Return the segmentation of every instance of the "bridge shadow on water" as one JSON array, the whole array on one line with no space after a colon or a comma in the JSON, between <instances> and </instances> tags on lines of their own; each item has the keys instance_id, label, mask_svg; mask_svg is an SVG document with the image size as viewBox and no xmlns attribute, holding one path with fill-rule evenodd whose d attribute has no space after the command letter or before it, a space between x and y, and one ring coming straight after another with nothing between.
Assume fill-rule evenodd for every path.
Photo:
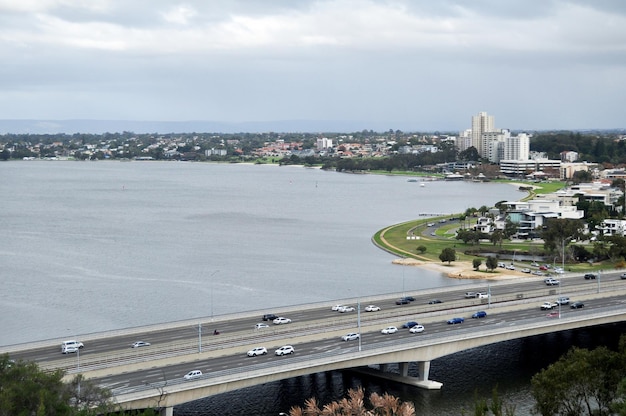
<instances>
[{"instance_id":1,"label":"bridge shadow on water","mask_svg":"<svg viewBox=\"0 0 626 416\"><path fill-rule=\"evenodd\" d=\"M281 412L287 413L292 406L304 406L305 399L316 397L320 407L329 402L344 398L349 389L363 387L367 396L373 392L381 394L388 393L415 404L416 415L458 416L464 408L469 415L476 396L487 399L491 397L493 388L497 386L500 397L507 403L516 405L516 415L530 415L533 403L530 391L530 380L534 374L554 362L573 346L591 349L603 345L616 350L620 336L626 331L626 323L622 323L560 332L504 342L461 352L431 362L430 379L443 382L442 390L426 390L385 380L351 371L333 371L288 379L248 388L199 400L176 407L174 411L174 416L207 416L212 415L241 416L245 415L276 416ZM409 375L417 376L417 364L410 364Z\"/></svg>"}]
</instances>

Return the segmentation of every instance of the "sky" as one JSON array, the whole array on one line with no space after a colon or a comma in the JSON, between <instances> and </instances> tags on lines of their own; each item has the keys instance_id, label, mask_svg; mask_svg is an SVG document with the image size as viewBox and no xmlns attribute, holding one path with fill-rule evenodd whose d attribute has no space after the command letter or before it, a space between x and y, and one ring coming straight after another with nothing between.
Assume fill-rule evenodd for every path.
<instances>
[{"instance_id":1,"label":"sky","mask_svg":"<svg viewBox=\"0 0 626 416\"><path fill-rule=\"evenodd\" d=\"M369 130L369 125L389 124L389 128L410 131L463 130L471 127L471 116L483 111L495 116L495 127L520 130L626 128L626 0L257 0L0 0L0 119L66 120L70 119L176 121L205 120L229 123L286 121L351 121Z\"/></svg>"}]
</instances>

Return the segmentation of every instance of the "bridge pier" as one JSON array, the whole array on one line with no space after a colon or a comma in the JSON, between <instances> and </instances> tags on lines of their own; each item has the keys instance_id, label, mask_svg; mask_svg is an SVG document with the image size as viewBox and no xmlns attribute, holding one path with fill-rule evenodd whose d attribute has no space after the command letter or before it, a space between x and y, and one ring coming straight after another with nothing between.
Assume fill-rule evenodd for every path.
<instances>
[{"instance_id":1,"label":"bridge pier","mask_svg":"<svg viewBox=\"0 0 626 416\"><path fill-rule=\"evenodd\" d=\"M421 361L416 363L418 364L418 377L408 376L409 362L402 362L398 363L399 369L399 374L388 372L389 364L380 364L378 370L370 367L354 368L353 370L377 377L397 382L402 383L429 390L439 390L443 385L442 383L428 379L430 367L430 361Z\"/></svg>"},{"instance_id":2,"label":"bridge pier","mask_svg":"<svg viewBox=\"0 0 626 416\"><path fill-rule=\"evenodd\" d=\"M173 416L173 407L165 407L160 410L160 416Z\"/></svg>"}]
</instances>

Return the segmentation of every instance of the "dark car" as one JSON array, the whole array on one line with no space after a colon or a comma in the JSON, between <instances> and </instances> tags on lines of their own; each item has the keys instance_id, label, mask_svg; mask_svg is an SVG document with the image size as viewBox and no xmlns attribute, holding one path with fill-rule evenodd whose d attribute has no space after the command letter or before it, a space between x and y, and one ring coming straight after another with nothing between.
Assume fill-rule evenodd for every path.
<instances>
[{"instance_id":1,"label":"dark car","mask_svg":"<svg viewBox=\"0 0 626 416\"><path fill-rule=\"evenodd\" d=\"M593 273L588 273L584 275L584 279L587 280L592 280L596 279L597 275Z\"/></svg>"},{"instance_id":2,"label":"dark car","mask_svg":"<svg viewBox=\"0 0 626 416\"><path fill-rule=\"evenodd\" d=\"M411 296L406 296L402 298L405 299L409 301L410 302L415 301L415 298Z\"/></svg>"},{"instance_id":3,"label":"dark car","mask_svg":"<svg viewBox=\"0 0 626 416\"><path fill-rule=\"evenodd\" d=\"M405 298L400 298L402 299L398 299L395 303L396 305L400 305L409 304L410 302L409 300Z\"/></svg>"},{"instance_id":4,"label":"dark car","mask_svg":"<svg viewBox=\"0 0 626 416\"><path fill-rule=\"evenodd\" d=\"M264 314L262 318L263 321L272 321L277 318L278 318L278 316L274 314Z\"/></svg>"},{"instance_id":5,"label":"dark car","mask_svg":"<svg viewBox=\"0 0 626 416\"><path fill-rule=\"evenodd\" d=\"M584 307L584 303L579 301L575 302L574 302L569 306L573 309L577 309L582 308Z\"/></svg>"},{"instance_id":6,"label":"dark car","mask_svg":"<svg viewBox=\"0 0 626 416\"><path fill-rule=\"evenodd\" d=\"M484 311L476 311L472 316L472 318L482 318L487 316L487 313Z\"/></svg>"},{"instance_id":7,"label":"dark car","mask_svg":"<svg viewBox=\"0 0 626 416\"><path fill-rule=\"evenodd\" d=\"M438 304L442 303L442 301L438 299L434 299L428 302L430 304Z\"/></svg>"},{"instance_id":8,"label":"dark car","mask_svg":"<svg viewBox=\"0 0 626 416\"><path fill-rule=\"evenodd\" d=\"M622 273L620 276L620 278L623 279L621 280L626 279L626 273Z\"/></svg>"},{"instance_id":9,"label":"dark car","mask_svg":"<svg viewBox=\"0 0 626 416\"><path fill-rule=\"evenodd\" d=\"M464 322L464 318L460 317L454 317L456 318L452 318L447 321L447 324L453 324L462 323Z\"/></svg>"},{"instance_id":10,"label":"dark car","mask_svg":"<svg viewBox=\"0 0 626 416\"><path fill-rule=\"evenodd\" d=\"M418 323L414 321L409 321L402 325L402 328L409 328L409 329L413 327L414 326L418 325Z\"/></svg>"}]
</instances>

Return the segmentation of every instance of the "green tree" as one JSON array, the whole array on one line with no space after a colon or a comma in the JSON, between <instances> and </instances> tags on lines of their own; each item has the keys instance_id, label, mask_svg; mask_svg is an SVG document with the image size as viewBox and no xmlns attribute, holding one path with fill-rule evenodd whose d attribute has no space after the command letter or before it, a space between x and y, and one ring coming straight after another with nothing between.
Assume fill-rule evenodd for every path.
<instances>
[{"instance_id":1,"label":"green tree","mask_svg":"<svg viewBox=\"0 0 626 416\"><path fill-rule=\"evenodd\" d=\"M472 262L474 270L478 271L482 263L482 259L478 258L474 258Z\"/></svg>"},{"instance_id":2,"label":"green tree","mask_svg":"<svg viewBox=\"0 0 626 416\"><path fill-rule=\"evenodd\" d=\"M20 361L15 362L9 359L8 354L3 354L0 358L0 416L28 415L45 416L65 415L70 416L78 415L91 416L106 414L116 409L110 400L110 393L106 390L100 388L78 375L72 382L67 384L62 381L65 374L62 370L46 371L39 368L36 363ZM80 383L81 388L77 389Z\"/></svg>"},{"instance_id":3,"label":"green tree","mask_svg":"<svg viewBox=\"0 0 626 416\"><path fill-rule=\"evenodd\" d=\"M531 391L536 402L535 411L542 415L580 416L585 415L609 415L612 404L618 397L618 387L624 378L625 364L624 357L620 353L612 351L605 347L599 347L593 350L581 349L574 347L554 363L531 378Z\"/></svg>"},{"instance_id":4,"label":"green tree","mask_svg":"<svg viewBox=\"0 0 626 416\"><path fill-rule=\"evenodd\" d=\"M545 225L541 233L541 237L544 241L544 247L547 251L560 253L570 242L583 236L584 224L581 220L568 219L550 218L545 223Z\"/></svg>"},{"instance_id":5,"label":"green tree","mask_svg":"<svg viewBox=\"0 0 626 416\"><path fill-rule=\"evenodd\" d=\"M502 244L504 237L504 231L499 229L495 229L490 235L489 238L493 245L499 244L501 248Z\"/></svg>"},{"instance_id":6,"label":"green tree","mask_svg":"<svg viewBox=\"0 0 626 416\"><path fill-rule=\"evenodd\" d=\"M421 254L425 253L427 251L427 247L423 245L421 245L417 247L416 250L418 252Z\"/></svg>"},{"instance_id":7,"label":"green tree","mask_svg":"<svg viewBox=\"0 0 626 416\"><path fill-rule=\"evenodd\" d=\"M452 248L447 247L449 248L444 248L439 256L439 259L443 262L448 262L449 265L452 261L456 260L456 251Z\"/></svg>"},{"instance_id":8,"label":"green tree","mask_svg":"<svg viewBox=\"0 0 626 416\"><path fill-rule=\"evenodd\" d=\"M491 271L495 270L497 267L498 263L497 259L493 256L488 256L486 260L486 267Z\"/></svg>"}]
</instances>

